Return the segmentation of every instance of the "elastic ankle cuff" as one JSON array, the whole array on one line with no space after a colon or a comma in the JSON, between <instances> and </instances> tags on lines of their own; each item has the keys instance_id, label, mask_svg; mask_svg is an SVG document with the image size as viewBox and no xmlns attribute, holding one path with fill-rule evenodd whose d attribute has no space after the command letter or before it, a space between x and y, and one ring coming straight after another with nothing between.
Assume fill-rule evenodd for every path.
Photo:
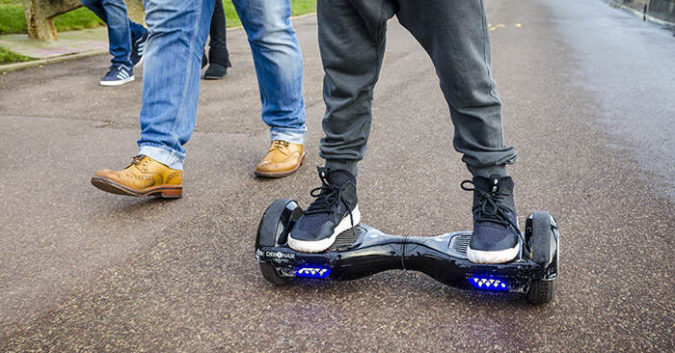
<instances>
[{"instance_id":1,"label":"elastic ankle cuff","mask_svg":"<svg viewBox=\"0 0 675 353\"><path fill-rule=\"evenodd\" d=\"M507 170L505 165L499 166L486 167L482 167L478 168L467 165L468 169L474 177L477 176L488 178L492 175L508 176Z\"/></svg>"},{"instance_id":2,"label":"elastic ankle cuff","mask_svg":"<svg viewBox=\"0 0 675 353\"><path fill-rule=\"evenodd\" d=\"M349 172L356 177L358 172L358 164L357 166L358 161L352 160L326 160L325 166L332 170L336 170L340 169L345 170Z\"/></svg>"}]
</instances>

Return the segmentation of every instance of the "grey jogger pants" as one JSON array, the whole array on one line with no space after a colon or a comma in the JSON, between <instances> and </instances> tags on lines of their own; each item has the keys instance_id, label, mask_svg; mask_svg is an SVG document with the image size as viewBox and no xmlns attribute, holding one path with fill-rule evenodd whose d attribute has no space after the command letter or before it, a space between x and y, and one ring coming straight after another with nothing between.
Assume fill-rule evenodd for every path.
<instances>
[{"instance_id":1,"label":"grey jogger pants","mask_svg":"<svg viewBox=\"0 0 675 353\"><path fill-rule=\"evenodd\" d=\"M505 174L505 165L515 161L516 155L513 147L504 145L500 101L496 92L490 66L490 46L485 8L482 0L318 0L319 43L325 73L324 82L324 100L327 108L323 123L325 135L320 144L320 154L329 168L346 169L357 175L356 163L364 157L371 123L373 90L379 75L385 49L386 21L395 15L403 26L409 30L430 56L439 76L441 88L448 103L455 130L453 142L455 149L464 155L462 159L474 175Z\"/></svg>"}]
</instances>

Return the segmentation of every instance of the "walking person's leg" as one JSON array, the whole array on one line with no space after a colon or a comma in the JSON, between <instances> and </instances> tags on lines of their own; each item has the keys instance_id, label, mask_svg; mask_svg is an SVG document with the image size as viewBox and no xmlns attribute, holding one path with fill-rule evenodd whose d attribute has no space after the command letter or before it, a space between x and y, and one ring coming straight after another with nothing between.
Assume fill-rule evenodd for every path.
<instances>
[{"instance_id":1,"label":"walking person's leg","mask_svg":"<svg viewBox=\"0 0 675 353\"><path fill-rule=\"evenodd\" d=\"M433 0L399 0L399 10L397 14L399 20L415 37L430 55L440 79L441 88L448 103L455 130L453 143L456 150L463 154L463 160L473 175L473 187L464 187L472 182L462 183L464 189L474 192L473 214L474 218L474 231L467 255L472 262L493 263L508 262L517 256L519 250L517 218L513 198L513 182L506 172L506 164L514 163L516 156L513 147L504 145L501 106L491 73L489 32L483 0L461 1Z\"/></svg>"},{"instance_id":2,"label":"walking person's leg","mask_svg":"<svg viewBox=\"0 0 675 353\"><path fill-rule=\"evenodd\" d=\"M131 47L129 56L129 60L132 66L135 66L139 64L142 58L147 37L147 29L140 24L134 22L130 19L127 19L128 23L131 43ZM105 8L104 9L102 0L81 0L82 4L100 18L104 23L108 24L108 19Z\"/></svg>"},{"instance_id":3,"label":"walking person's leg","mask_svg":"<svg viewBox=\"0 0 675 353\"><path fill-rule=\"evenodd\" d=\"M326 159L326 168L319 168L322 186L317 198L298 221L289 235L289 246L297 251L316 252L324 251L332 245L337 235L359 223L360 219L356 189L357 162L363 158L366 150L372 115L373 89L378 79L385 48L386 21L394 14L395 6L390 0L323 0L318 3L319 44L325 73L324 80L324 99L326 106L326 114L323 120L324 137L320 144L320 156Z\"/></svg>"},{"instance_id":4,"label":"walking person's leg","mask_svg":"<svg viewBox=\"0 0 675 353\"><path fill-rule=\"evenodd\" d=\"M291 11L291 0L234 0L233 2L247 34L253 55L262 102L262 119L270 128L271 147L256 168L256 174L260 176L277 177L288 175L298 169L304 159L305 107L302 94L303 82L303 65L302 56L296 34L290 21Z\"/></svg>"},{"instance_id":5,"label":"walking person's leg","mask_svg":"<svg viewBox=\"0 0 675 353\"><path fill-rule=\"evenodd\" d=\"M146 55L148 59L144 66L143 102L140 115L141 137L138 142L140 150L133 162L125 169L119 172L108 170L98 171L92 181L94 185L105 191L127 195L138 196L157 194L166 197L179 197L182 193L182 172L185 153L183 146L190 138L195 124L199 86L200 62L207 35L213 7L213 0L173 0L169 1L145 0L146 19L150 33Z\"/></svg>"},{"instance_id":6,"label":"walking person's leg","mask_svg":"<svg viewBox=\"0 0 675 353\"><path fill-rule=\"evenodd\" d=\"M114 73L116 80L109 80L111 77L104 78L101 83L103 85L109 85L105 82L114 85L122 84L133 80L133 66L130 59L131 49L131 33L126 6L123 0L102 0L102 5L106 14L110 52L113 57L111 71L115 69Z\"/></svg>"},{"instance_id":7,"label":"walking person's leg","mask_svg":"<svg viewBox=\"0 0 675 353\"><path fill-rule=\"evenodd\" d=\"M118 86L130 82L134 80L133 71L133 64L131 60L132 46L132 27L131 22L128 17L126 6L123 0L81 0L82 4L90 10L105 22L108 28L109 52L113 57L111 60L111 66L108 72L102 79L100 84L104 86Z\"/></svg>"},{"instance_id":8,"label":"walking person's leg","mask_svg":"<svg viewBox=\"0 0 675 353\"><path fill-rule=\"evenodd\" d=\"M226 20L222 0L216 0L210 28L209 51L209 66L204 75L204 79L221 79L227 74L227 68L231 67L226 39Z\"/></svg>"},{"instance_id":9,"label":"walking person's leg","mask_svg":"<svg viewBox=\"0 0 675 353\"><path fill-rule=\"evenodd\" d=\"M88 9L98 17L105 23L107 24L107 18L105 10L102 4L102 0L80 0L80 1L84 7Z\"/></svg>"}]
</instances>

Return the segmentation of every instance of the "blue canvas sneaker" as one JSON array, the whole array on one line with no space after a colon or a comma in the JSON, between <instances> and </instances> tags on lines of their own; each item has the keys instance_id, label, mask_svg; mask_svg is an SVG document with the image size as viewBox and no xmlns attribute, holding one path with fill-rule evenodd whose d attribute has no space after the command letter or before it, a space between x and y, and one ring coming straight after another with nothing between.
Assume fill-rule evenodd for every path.
<instances>
[{"instance_id":1,"label":"blue canvas sneaker","mask_svg":"<svg viewBox=\"0 0 675 353\"><path fill-rule=\"evenodd\" d=\"M520 232L517 221L517 216L515 210L513 194L514 184L511 177L493 175L488 178L477 176L471 181L467 180L461 183L462 190L473 191L473 208L474 228L470 243L467 249L467 256L470 262L492 264L503 263L511 261L517 257L520 249L519 236ZM472 183L473 189L464 185Z\"/></svg>"},{"instance_id":2,"label":"blue canvas sneaker","mask_svg":"<svg viewBox=\"0 0 675 353\"><path fill-rule=\"evenodd\" d=\"M133 70L132 68L129 68L123 65L112 65L107 74L101 79L100 84L102 86L119 86L125 84L129 82L134 81Z\"/></svg>"},{"instance_id":3,"label":"blue canvas sneaker","mask_svg":"<svg viewBox=\"0 0 675 353\"><path fill-rule=\"evenodd\" d=\"M144 51L147 43L148 35L148 31L146 30L143 35L132 43L132 48L130 56L130 60L133 66L135 67L141 64L143 60Z\"/></svg>"}]
</instances>

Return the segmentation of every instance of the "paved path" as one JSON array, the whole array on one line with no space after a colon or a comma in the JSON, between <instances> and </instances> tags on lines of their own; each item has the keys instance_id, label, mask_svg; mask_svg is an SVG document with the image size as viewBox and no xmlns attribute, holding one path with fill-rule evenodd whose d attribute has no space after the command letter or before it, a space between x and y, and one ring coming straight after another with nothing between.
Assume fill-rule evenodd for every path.
<instances>
[{"instance_id":1,"label":"paved path","mask_svg":"<svg viewBox=\"0 0 675 353\"><path fill-rule=\"evenodd\" d=\"M85 30L60 32L58 41L39 41L30 39L26 34L9 34L0 36L0 45L4 48L9 49L13 52L36 59L52 59L69 55L97 53L99 54L108 52L107 27L99 27Z\"/></svg>"},{"instance_id":2,"label":"paved path","mask_svg":"<svg viewBox=\"0 0 675 353\"><path fill-rule=\"evenodd\" d=\"M124 198L99 192L88 183L96 168L123 167L136 151L141 80L121 88L101 88L96 83L108 66L103 56L0 75L0 352L91 352L398 351L665 352L674 350L674 201L667 196L672 190L672 167L653 162L673 157L673 149L661 149L673 141L672 62L675 45L672 34L597 2L573 0L562 3L540 0L488 0L488 10L492 27L494 71L505 106L507 139L519 149L519 163L510 169L517 183L517 206L522 219L534 209L548 209L560 220L562 240L562 270L554 302L544 307L531 307L522 300L453 290L417 273L389 272L349 283L306 283L278 290L262 280L253 257L253 243L259 216L276 197L293 196L306 205L311 199L307 192L318 184L313 165L321 164L317 151L322 113L320 60L313 16L295 21L305 56L306 93L309 121L308 161L299 173L282 180L261 181L253 177L252 168L266 148L267 130L258 117L258 93L249 50L242 31L229 32L234 67L224 82L203 82L196 133L189 145L184 199L169 202ZM471 227L468 209L471 195L457 185L469 176L451 148L451 124L430 61L398 23L391 22L387 56L377 91L370 151L360 170L359 190L364 222L397 234L434 234ZM628 74L622 60L639 65L645 57L660 67L662 75L639 76L645 65ZM660 128L641 133L631 126L646 119Z\"/></svg>"}]
</instances>

